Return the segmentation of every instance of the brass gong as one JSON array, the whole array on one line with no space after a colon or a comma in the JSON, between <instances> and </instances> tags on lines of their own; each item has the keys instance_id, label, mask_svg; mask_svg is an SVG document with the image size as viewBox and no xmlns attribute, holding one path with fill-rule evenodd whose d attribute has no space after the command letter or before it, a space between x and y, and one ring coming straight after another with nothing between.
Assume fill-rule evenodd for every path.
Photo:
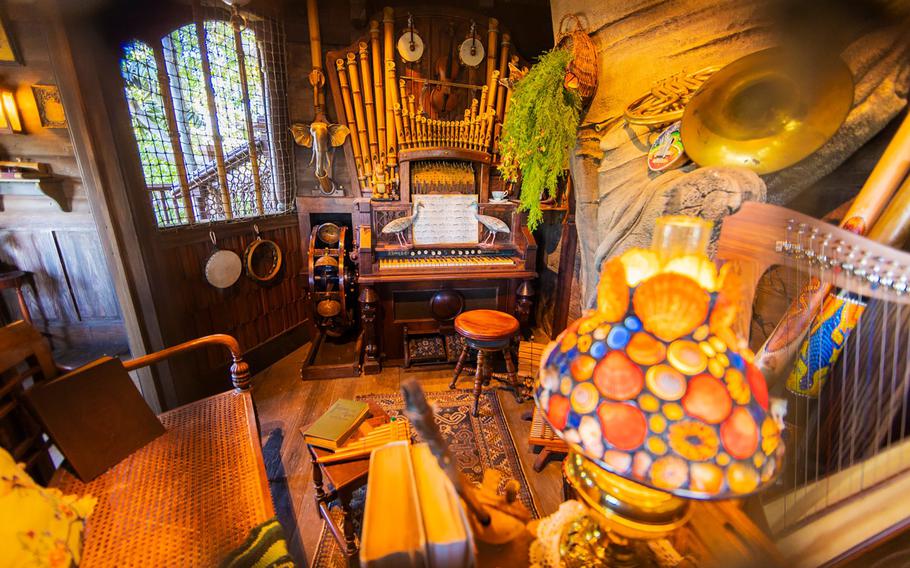
<instances>
[{"instance_id":1,"label":"brass gong","mask_svg":"<svg viewBox=\"0 0 910 568\"><path fill-rule=\"evenodd\" d=\"M852 107L854 89L852 73L838 56L812 59L791 56L781 48L772 48L743 57L728 65L709 78L686 105L681 126L681 137L686 152L693 161L702 166L726 165L746 167L760 174L767 174L793 165L819 149L838 129Z\"/></svg>"}]
</instances>

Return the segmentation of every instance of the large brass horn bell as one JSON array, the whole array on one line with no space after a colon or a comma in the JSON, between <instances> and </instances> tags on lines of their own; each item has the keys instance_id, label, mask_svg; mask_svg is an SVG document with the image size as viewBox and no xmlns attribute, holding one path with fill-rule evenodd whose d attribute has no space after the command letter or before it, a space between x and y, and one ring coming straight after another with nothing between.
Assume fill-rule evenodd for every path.
<instances>
[{"instance_id":1,"label":"large brass horn bell","mask_svg":"<svg viewBox=\"0 0 910 568\"><path fill-rule=\"evenodd\" d=\"M781 48L773 48L748 55L728 65L709 78L687 104L682 120L681 134L686 153L700 166L724 165L746 167L760 174L767 174L793 165L819 149L838 129L852 107L854 88L852 73L838 56L808 58L790 53Z\"/></svg>"}]
</instances>

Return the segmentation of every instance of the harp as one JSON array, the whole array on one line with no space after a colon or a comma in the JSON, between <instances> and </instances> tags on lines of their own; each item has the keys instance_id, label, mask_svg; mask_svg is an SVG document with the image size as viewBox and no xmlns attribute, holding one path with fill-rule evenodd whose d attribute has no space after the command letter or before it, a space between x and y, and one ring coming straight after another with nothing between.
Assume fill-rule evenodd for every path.
<instances>
[{"instance_id":1,"label":"harp","mask_svg":"<svg viewBox=\"0 0 910 568\"><path fill-rule=\"evenodd\" d=\"M910 254L794 211L768 204L747 203L735 214L724 220L717 245L717 258L737 264L751 292L769 268L786 274L777 278L795 292L832 285L843 299L842 312L823 309L809 328L810 339L824 342L840 357L828 368L820 350L792 354L804 367L802 377L816 378L819 369L825 369L825 381L815 396L800 396L784 390L782 382L770 387L788 401L787 463L775 486L761 497L771 531L790 566L828 566L858 555L910 525L910 510L903 503L910 489L910 412L907 401L910 373L907 354L910 350L910 306ZM839 337L835 319L853 317L854 332ZM751 308L738 324L749 330ZM747 309L755 298L749 296Z\"/></svg>"}]
</instances>

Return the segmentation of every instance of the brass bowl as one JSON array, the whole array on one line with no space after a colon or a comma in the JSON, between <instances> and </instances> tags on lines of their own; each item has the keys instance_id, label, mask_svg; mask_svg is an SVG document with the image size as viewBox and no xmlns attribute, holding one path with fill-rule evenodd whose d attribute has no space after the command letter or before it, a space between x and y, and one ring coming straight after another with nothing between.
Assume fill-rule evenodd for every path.
<instances>
[{"instance_id":1,"label":"brass bowl","mask_svg":"<svg viewBox=\"0 0 910 568\"><path fill-rule=\"evenodd\" d=\"M681 137L686 152L693 161L702 166L724 165L746 167L760 174L767 174L793 165L816 151L835 134L851 109L854 95L853 77L848 67L838 56L810 60L789 53L781 48L771 48L744 57L728 65L709 78L686 105L681 126Z\"/></svg>"}]
</instances>

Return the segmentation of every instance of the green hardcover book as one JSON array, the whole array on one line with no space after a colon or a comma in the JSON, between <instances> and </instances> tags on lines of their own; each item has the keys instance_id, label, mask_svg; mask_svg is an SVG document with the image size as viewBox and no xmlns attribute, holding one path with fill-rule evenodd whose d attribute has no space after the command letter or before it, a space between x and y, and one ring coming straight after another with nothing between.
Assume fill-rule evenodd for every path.
<instances>
[{"instance_id":1,"label":"green hardcover book","mask_svg":"<svg viewBox=\"0 0 910 568\"><path fill-rule=\"evenodd\" d=\"M369 407L367 403L346 399L339 399L314 423L304 432L305 441L309 444L334 451L346 441L349 436L353 433L366 417L369 411Z\"/></svg>"}]
</instances>

